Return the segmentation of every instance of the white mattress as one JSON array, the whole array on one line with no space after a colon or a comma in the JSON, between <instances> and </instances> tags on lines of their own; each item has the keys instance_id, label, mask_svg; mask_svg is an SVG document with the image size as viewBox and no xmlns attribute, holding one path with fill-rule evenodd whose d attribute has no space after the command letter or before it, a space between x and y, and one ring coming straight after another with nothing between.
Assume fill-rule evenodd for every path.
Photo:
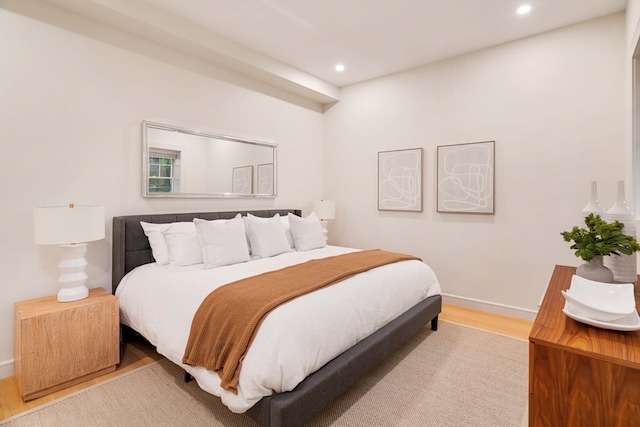
<instances>
[{"instance_id":1,"label":"white mattress","mask_svg":"<svg viewBox=\"0 0 640 427\"><path fill-rule=\"evenodd\" d=\"M185 365L181 363L193 316L204 298L217 287L242 278L313 259L351 252L356 249L329 246L314 251L285 253L274 257L207 270L201 264L184 267L160 266L149 264L138 267L125 276L115 292L120 304L121 322L135 329L157 347L158 352L183 368L195 378L202 389L221 398L222 402L233 412L244 412L262 398L276 392L290 391L305 378L344 351L391 321L423 299L440 293L440 286L434 272L423 262L413 260L382 266L291 301L271 312L262 324L244 360L238 384L238 394L223 390L217 374L204 368Z\"/></svg>"}]
</instances>

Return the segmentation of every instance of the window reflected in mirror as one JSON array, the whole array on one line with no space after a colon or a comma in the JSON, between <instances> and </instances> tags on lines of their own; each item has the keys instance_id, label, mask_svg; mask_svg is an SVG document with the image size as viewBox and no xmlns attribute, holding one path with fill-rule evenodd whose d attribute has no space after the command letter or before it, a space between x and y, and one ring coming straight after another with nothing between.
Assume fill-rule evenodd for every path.
<instances>
[{"instance_id":1,"label":"window reflected in mirror","mask_svg":"<svg viewBox=\"0 0 640 427\"><path fill-rule=\"evenodd\" d=\"M175 152L170 150L150 150L148 166L149 165L147 186L150 193L168 193L180 191L179 180L179 152Z\"/></svg>"}]
</instances>

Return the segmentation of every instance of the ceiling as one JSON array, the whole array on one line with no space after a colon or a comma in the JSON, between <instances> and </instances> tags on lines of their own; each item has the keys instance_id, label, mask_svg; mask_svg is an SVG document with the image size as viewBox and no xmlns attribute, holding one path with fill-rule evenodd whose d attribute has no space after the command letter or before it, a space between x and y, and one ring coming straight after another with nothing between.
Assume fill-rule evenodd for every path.
<instances>
[{"instance_id":1,"label":"ceiling","mask_svg":"<svg viewBox=\"0 0 640 427\"><path fill-rule=\"evenodd\" d=\"M322 104L335 102L339 97L339 88L544 32L565 26L626 10L627 0L149 0L145 1L99 0L41 0L53 5L173 48ZM533 7L528 15L517 15L516 8L527 3ZM337 62L343 63L347 69L340 73L333 70Z\"/></svg>"},{"instance_id":2,"label":"ceiling","mask_svg":"<svg viewBox=\"0 0 640 427\"><path fill-rule=\"evenodd\" d=\"M540 33L556 28L622 11L626 8L626 0L352 0L148 0L153 4L210 29L227 37L340 87L389 74ZM525 16L517 15L516 8L523 4L530 4L533 10ZM340 74L334 70L335 63L343 63L347 68Z\"/></svg>"}]
</instances>

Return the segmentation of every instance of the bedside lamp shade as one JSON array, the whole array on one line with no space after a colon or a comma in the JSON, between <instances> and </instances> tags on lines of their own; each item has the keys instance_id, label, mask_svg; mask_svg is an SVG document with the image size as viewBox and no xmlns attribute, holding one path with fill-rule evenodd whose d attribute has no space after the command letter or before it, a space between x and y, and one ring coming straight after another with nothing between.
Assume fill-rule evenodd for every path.
<instances>
[{"instance_id":1,"label":"bedside lamp shade","mask_svg":"<svg viewBox=\"0 0 640 427\"><path fill-rule=\"evenodd\" d=\"M39 207L34 209L34 240L37 245L58 245L61 258L59 266L60 274L58 281L61 287L58 296L58 302L67 302L82 299L88 297L88 289L85 285L87 275L84 270L87 263L85 256L87 248L87 242L103 239L105 235L104 206L78 205L71 204L67 206L59 206Z\"/></svg>"},{"instance_id":2,"label":"bedside lamp shade","mask_svg":"<svg viewBox=\"0 0 640 427\"><path fill-rule=\"evenodd\" d=\"M80 243L88 242L103 239L105 235L104 206L73 205L42 207L35 208L35 243L41 245L54 245Z\"/></svg>"},{"instance_id":3,"label":"bedside lamp shade","mask_svg":"<svg viewBox=\"0 0 640 427\"><path fill-rule=\"evenodd\" d=\"M320 220L330 220L335 219L335 201L322 200L320 201L316 201L312 202L312 211L314 211Z\"/></svg>"}]
</instances>

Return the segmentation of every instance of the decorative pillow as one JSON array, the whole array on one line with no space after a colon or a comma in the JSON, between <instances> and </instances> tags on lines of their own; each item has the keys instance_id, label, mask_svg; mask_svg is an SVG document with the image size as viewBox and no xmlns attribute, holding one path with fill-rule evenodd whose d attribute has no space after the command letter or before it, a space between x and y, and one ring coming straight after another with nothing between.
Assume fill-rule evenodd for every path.
<instances>
[{"instance_id":1,"label":"decorative pillow","mask_svg":"<svg viewBox=\"0 0 640 427\"><path fill-rule=\"evenodd\" d=\"M249 214L244 218L246 233L250 243L251 253L254 258L265 258L291 251L291 247L288 242L285 234L285 230L278 214L270 218L261 218Z\"/></svg>"},{"instance_id":2,"label":"decorative pillow","mask_svg":"<svg viewBox=\"0 0 640 427\"><path fill-rule=\"evenodd\" d=\"M288 216L289 215L280 217L280 220L284 229L285 235L286 238L289 245L293 250L295 247L292 234L291 233L290 225Z\"/></svg>"},{"instance_id":3,"label":"decorative pillow","mask_svg":"<svg viewBox=\"0 0 640 427\"><path fill-rule=\"evenodd\" d=\"M176 222L170 224L164 233L165 240L169 251L169 264L176 266L184 266L201 263L203 262L202 250L199 243L195 225L191 222Z\"/></svg>"},{"instance_id":4,"label":"decorative pillow","mask_svg":"<svg viewBox=\"0 0 640 427\"><path fill-rule=\"evenodd\" d=\"M153 256L157 265L165 265L169 263L169 253L163 233L168 228L170 224L165 224L149 223L140 221L140 223L151 247Z\"/></svg>"},{"instance_id":5,"label":"decorative pillow","mask_svg":"<svg viewBox=\"0 0 640 427\"><path fill-rule=\"evenodd\" d=\"M305 251L313 249L322 248L326 246L326 242L324 238L321 224L315 212L313 212L304 219L290 213L288 215L291 230L296 250L301 251Z\"/></svg>"},{"instance_id":6,"label":"decorative pillow","mask_svg":"<svg viewBox=\"0 0 640 427\"><path fill-rule=\"evenodd\" d=\"M201 251L204 261L206 270L207 269L249 261L250 259L244 221L239 213L236 217L230 220L218 220L208 221L200 219L194 219L193 221L197 229L201 246Z\"/></svg>"}]
</instances>

